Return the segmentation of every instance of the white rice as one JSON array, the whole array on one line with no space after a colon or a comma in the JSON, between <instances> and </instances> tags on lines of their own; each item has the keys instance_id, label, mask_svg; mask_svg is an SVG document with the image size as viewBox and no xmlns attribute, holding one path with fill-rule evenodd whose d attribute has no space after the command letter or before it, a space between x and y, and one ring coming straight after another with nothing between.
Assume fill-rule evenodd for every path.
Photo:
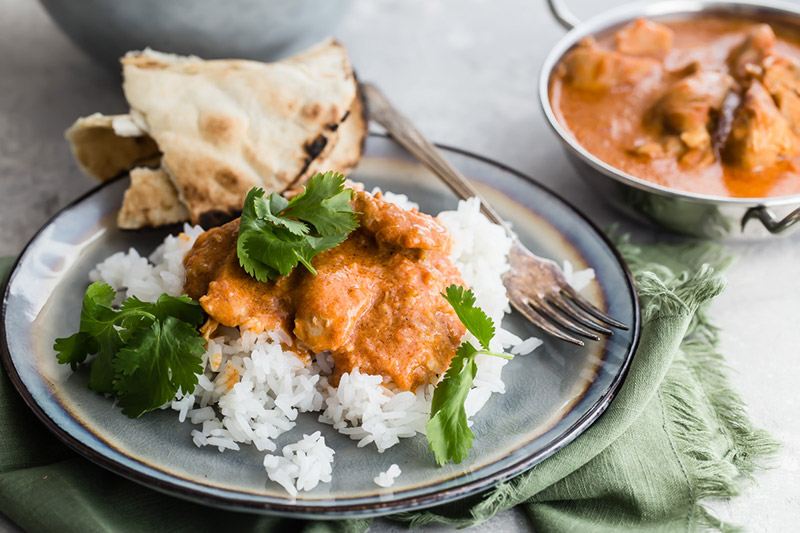
<instances>
[{"instance_id":1,"label":"white rice","mask_svg":"<svg viewBox=\"0 0 800 533\"><path fill-rule=\"evenodd\" d=\"M562 269L567 282L574 288L579 291L583 289L590 284L590 283L595 277L595 273L593 269L589 268L579 271L575 271L571 262L564 260Z\"/></svg>"},{"instance_id":2,"label":"white rice","mask_svg":"<svg viewBox=\"0 0 800 533\"><path fill-rule=\"evenodd\" d=\"M396 392L384 387L382 377L363 374L356 368L350 373L343 373L338 388L328 385L324 391L325 399L325 410L319 418L321 422L333 425L334 429L358 441L358 447L364 447L372 442L380 453L398 443L400 438L412 437L417 433L423 433L430 413L430 402L433 392L433 385L422 386L414 393L406 391Z\"/></svg>"},{"instance_id":3,"label":"white rice","mask_svg":"<svg viewBox=\"0 0 800 533\"><path fill-rule=\"evenodd\" d=\"M280 484L294 497L301 490L306 491L315 488L320 482L327 483L331 481L334 450L326 446L324 438L319 430L311 435L304 435L302 439L296 443L284 447L282 451L283 457L269 454L264 457L263 464L270 479Z\"/></svg>"},{"instance_id":4,"label":"white rice","mask_svg":"<svg viewBox=\"0 0 800 533\"><path fill-rule=\"evenodd\" d=\"M392 464L387 471L379 473L378 476L374 478L374 482L378 485L382 487L387 488L393 485L397 477L401 474L401 470L397 464Z\"/></svg>"},{"instance_id":5,"label":"white rice","mask_svg":"<svg viewBox=\"0 0 800 533\"><path fill-rule=\"evenodd\" d=\"M521 355L526 354L531 352L544 343L541 339L534 337L530 337L525 340L517 344L510 350L513 355Z\"/></svg>"},{"instance_id":6,"label":"white rice","mask_svg":"<svg viewBox=\"0 0 800 533\"><path fill-rule=\"evenodd\" d=\"M198 426L191 433L195 446L237 451L240 444L251 444L261 451L276 452L276 439L294 427L299 412L320 412L319 420L356 441L359 447L373 445L381 453L402 439L425 433L434 385L421 386L415 393L395 390L384 385L382 377L363 374L357 369L342 375L338 388L328 382L333 366L330 354L322 353L307 361L281 345L291 344L287 332L277 331L256 334L224 327L224 335L209 341L203 359L203 372L194 391L180 392L169 406L178 413L178 419ZM512 242L502 229L482 216L477 198L460 202L456 210L440 213L438 218L449 230L455 240L451 258L476 296L477 303L494 321L498 331L490 347L494 350L510 349L513 354L528 354L542 343L538 338L522 339L500 327L504 314L511 311L500 276L509 268L507 257ZM133 295L145 301L154 301L160 294L181 295L184 280L183 257L203 230L198 226L185 225L181 235L169 237L146 259L133 249L110 256L89 274L92 281L103 280L119 292L118 301ZM268 477L285 488L293 497L299 490L309 490L331 479L333 454L319 431L281 449L283 456L265 454L264 465ZM506 391L500 374L508 360L482 354L477 357L478 373L464 406L471 419L484 406L492 394ZM380 485L389 487L400 472L396 464L374 479ZM573 272L570 264L564 268L576 283L588 283L594 273ZM405 208L415 206L404 196L385 192L384 198Z\"/></svg>"},{"instance_id":7,"label":"white rice","mask_svg":"<svg viewBox=\"0 0 800 533\"><path fill-rule=\"evenodd\" d=\"M89 277L92 282L101 280L110 285L119 293L118 300L122 301L129 296L134 296L143 301L155 301L163 292L173 296L182 295L184 279L183 258L193 245L196 239L204 230L199 226L191 226L185 223L183 232L177 236L169 235L159 247L147 258L141 257L136 249L131 248L127 252L117 252L99 264L90 272Z\"/></svg>"}]
</instances>

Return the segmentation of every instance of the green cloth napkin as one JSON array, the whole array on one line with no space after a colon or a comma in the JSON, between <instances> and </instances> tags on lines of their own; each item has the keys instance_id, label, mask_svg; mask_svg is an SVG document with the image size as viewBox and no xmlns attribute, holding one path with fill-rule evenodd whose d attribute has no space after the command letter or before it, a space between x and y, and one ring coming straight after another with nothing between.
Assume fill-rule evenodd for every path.
<instances>
[{"instance_id":1,"label":"green cloth napkin","mask_svg":"<svg viewBox=\"0 0 800 533\"><path fill-rule=\"evenodd\" d=\"M641 342L624 385L605 413L576 440L528 472L479 495L430 510L391 516L412 526L442 522L468 528L518 504L525 507L537 531L690 531L709 528L734 529L711 515L701 504L705 497L731 497L740 492L751 472L774 452L778 446L765 432L754 427L727 378L722 357L717 353L718 333L707 317L707 303L723 289L724 281L719 271L728 261L721 249L709 244L638 247L621 238L619 246L634 272L641 298L644 322ZM307 522L221 511L166 496L121 478L77 456L53 437L29 412L3 372L0 385L0 510L28 531L196 531L220 527L234 531L366 531L370 521Z\"/></svg>"}]
</instances>

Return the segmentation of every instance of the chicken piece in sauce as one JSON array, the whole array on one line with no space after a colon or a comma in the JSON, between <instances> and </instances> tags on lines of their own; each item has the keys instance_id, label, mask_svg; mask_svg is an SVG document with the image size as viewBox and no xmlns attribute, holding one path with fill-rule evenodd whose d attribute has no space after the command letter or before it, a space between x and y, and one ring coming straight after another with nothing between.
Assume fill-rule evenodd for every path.
<instances>
[{"instance_id":1,"label":"chicken piece in sauce","mask_svg":"<svg viewBox=\"0 0 800 533\"><path fill-rule=\"evenodd\" d=\"M750 30L741 43L730 52L727 62L730 73L740 82L747 82L750 77L761 72L762 64L766 57L772 54L776 40L776 36L769 24L758 24Z\"/></svg>"},{"instance_id":2,"label":"chicken piece in sauce","mask_svg":"<svg viewBox=\"0 0 800 533\"><path fill-rule=\"evenodd\" d=\"M585 38L565 56L560 66L562 70L565 81L577 89L596 91L605 91L619 86L634 85L648 78L660 79L662 71L661 63L655 59L644 57L634 57L614 51L601 49L593 38Z\"/></svg>"},{"instance_id":3,"label":"chicken piece in sauce","mask_svg":"<svg viewBox=\"0 0 800 533\"><path fill-rule=\"evenodd\" d=\"M673 83L657 101L648 113L647 121L655 125L656 129L662 133L675 133L686 147L680 158L682 163L696 167L710 164L716 159L712 149L710 128L713 118L717 116L729 91L734 87L735 83L732 77L722 72L700 70ZM675 150L664 151L668 154Z\"/></svg>"},{"instance_id":4,"label":"chicken piece in sauce","mask_svg":"<svg viewBox=\"0 0 800 533\"><path fill-rule=\"evenodd\" d=\"M678 157L687 150L679 138L674 135L667 135L659 140L638 139L632 147L628 150L631 154L648 159L659 159L671 157Z\"/></svg>"},{"instance_id":5,"label":"chicken piece in sauce","mask_svg":"<svg viewBox=\"0 0 800 533\"><path fill-rule=\"evenodd\" d=\"M778 108L789 123L794 133L800 135L800 65L785 57L779 56L771 56L765 60L764 65L763 84L765 88L772 96Z\"/></svg>"},{"instance_id":6,"label":"chicken piece in sauce","mask_svg":"<svg viewBox=\"0 0 800 533\"><path fill-rule=\"evenodd\" d=\"M186 274L184 290L190 297L198 301L209 316L220 324L259 332L276 329L290 330L292 316L291 293L298 280L293 276L282 277L270 283L262 283L248 275L240 265L236 252L240 219L236 219L224 225L210 230L200 235L184 259Z\"/></svg>"},{"instance_id":7,"label":"chicken piece in sauce","mask_svg":"<svg viewBox=\"0 0 800 533\"><path fill-rule=\"evenodd\" d=\"M786 119L776 106L771 96L760 82L754 80L745 94L742 103L736 114L723 153L723 158L729 163L748 170L757 170L772 166L781 158L793 154L798 146L798 139L792 131Z\"/></svg>"},{"instance_id":8,"label":"chicken piece in sauce","mask_svg":"<svg viewBox=\"0 0 800 533\"><path fill-rule=\"evenodd\" d=\"M362 227L374 235L379 245L387 245L396 247L449 252L451 245L450 235L445 228L429 215L403 209L380 198L364 192L357 192L354 196L352 203L354 211L360 213L359 221Z\"/></svg>"},{"instance_id":9,"label":"chicken piece in sauce","mask_svg":"<svg viewBox=\"0 0 800 533\"><path fill-rule=\"evenodd\" d=\"M264 284L252 278L239 266L236 250L239 220L203 233L184 260L187 275L185 290L193 298L197 299L211 318L226 326L235 326L257 332L279 328L294 334L298 347L317 352L331 350L335 364L334 380L357 367L363 372L380 375L404 390L411 390L445 372L466 330L441 293L451 284L465 285L448 255L451 245L449 234L434 218L418 212L404 210L359 190L354 194L353 207L358 212L361 226L341 245L321 253L312 260L317 276L299 267L288 276Z\"/></svg>"},{"instance_id":10,"label":"chicken piece in sauce","mask_svg":"<svg viewBox=\"0 0 800 533\"><path fill-rule=\"evenodd\" d=\"M662 57L671 51L674 37L674 32L666 26L641 18L626 26L615 34L616 49L621 53L630 55Z\"/></svg>"}]
</instances>

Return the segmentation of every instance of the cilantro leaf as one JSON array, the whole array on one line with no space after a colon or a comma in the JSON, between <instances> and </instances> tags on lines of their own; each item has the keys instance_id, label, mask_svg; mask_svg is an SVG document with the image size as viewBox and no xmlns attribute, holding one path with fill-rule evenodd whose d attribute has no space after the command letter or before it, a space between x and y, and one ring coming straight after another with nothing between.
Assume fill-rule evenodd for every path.
<instances>
[{"instance_id":1,"label":"cilantro leaf","mask_svg":"<svg viewBox=\"0 0 800 533\"><path fill-rule=\"evenodd\" d=\"M279 213L287 208L289 201L277 194L271 194L266 200L263 197L255 198L254 203L256 216L276 226L285 228L291 233L295 235L305 235L309 233L309 227L301 221L279 216Z\"/></svg>"},{"instance_id":2,"label":"cilantro leaf","mask_svg":"<svg viewBox=\"0 0 800 533\"><path fill-rule=\"evenodd\" d=\"M74 370L91 355L97 354L90 362L89 388L98 392L118 395L124 412L130 416L138 416L144 412L159 407L174 397L178 390L192 391L197 382L197 375L202 369L200 356L203 352L203 340L196 328L205 319L201 306L187 296L174 297L164 294L154 303L142 301L130 296L117 311L111 305L116 294L110 286L97 282L88 287L84 296L79 331L69 337L56 339L54 346L60 364L69 363Z\"/></svg>"},{"instance_id":3,"label":"cilantro leaf","mask_svg":"<svg viewBox=\"0 0 800 533\"><path fill-rule=\"evenodd\" d=\"M56 350L59 363L64 364L70 364L73 371L77 369L78 364L82 363L89 355L98 353L99 347L94 337L86 332L80 331L67 338L59 338L55 340L54 349Z\"/></svg>"},{"instance_id":4,"label":"cilantro leaf","mask_svg":"<svg viewBox=\"0 0 800 533\"><path fill-rule=\"evenodd\" d=\"M161 406L173 399L177 391L192 392L197 384L197 375L202 372L201 356L204 352L204 341L202 337L198 337L196 329L190 324L171 316L162 321L155 321L149 327L137 330L126 346L119 351L113 362L115 373L113 387L124 413L131 417L137 417L156 406Z\"/></svg>"},{"instance_id":5,"label":"cilantro leaf","mask_svg":"<svg viewBox=\"0 0 800 533\"><path fill-rule=\"evenodd\" d=\"M161 294L155 303L146 302L142 302L135 297L129 297L121 306L121 311L125 311L133 309L139 309L144 310L154 315L158 320L163 321L170 317L174 317L195 327L199 326L204 320L205 316L199 304L186 295L178 296L177 297L166 294Z\"/></svg>"},{"instance_id":6,"label":"cilantro leaf","mask_svg":"<svg viewBox=\"0 0 800 533\"><path fill-rule=\"evenodd\" d=\"M304 238L285 236L281 239L276 239L269 237L262 233L250 236L245 242L245 249L250 257L263 263L271 262L271 267L282 276L289 275L298 262L302 263L312 274L317 274L310 262L315 256L325 250L335 247L347 238L347 234L338 234L322 237L307 236Z\"/></svg>"},{"instance_id":7,"label":"cilantro leaf","mask_svg":"<svg viewBox=\"0 0 800 533\"><path fill-rule=\"evenodd\" d=\"M459 464L467 455L472 446L474 435L468 425L464 404L477 371L477 366L474 355L478 351L469 343L464 343L459 349L451 362L443 380L436 386L431 406L431 416L426 425L426 433L430 448L434 453L437 462L441 467L450 459Z\"/></svg>"},{"instance_id":8,"label":"cilantro leaf","mask_svg":"<svg viewBox=\"0 0 800 533\"><path fill-rule=\"evenodd\" d=\"M266 281L271 278L265 271L270 268L251 258L245 250L245 242L249 235L254 234L259 234L263 227L265 230L269 226L259 218L256 212L255 204L256 200L263 197L264 193L263 189L257 188L253 188L247 194L243 207L243 211L240 220L239 234L237 242L237 254L240 264L249 275L256 278L260 281Z\"/></svg>"},{"instance_id":9,"label":"cilantro leaf","mask_svg":"<svg viewBox=\"0 0 800 533\"><path fill-rule=\"evenodd\" d=\"M109 331L116 312L111 306L117 293L108 285L99 282L95 282L88 287L85 293L82 306L80 325L80 331L92 334L95 338L110 341L106 336L113 336L113 332Z\"/></svg>"},{"instance_id":10,"label":"cilantro leaf","mask_svg":"<svg viewBox=\"0 0 800 533\"><path fill-rule=\"evenodd\" d=\"M304 240L298 236L286 235L281 238L276 237L277 230L268 231L246 236L244 240L244 248L249 257L268 267L268 279L289 275L298 262L298 256L302 257L306 247ZM271 274L277 271L277 275Z\"/></svg>"},{"instance_id":11,"label":"cilantro leaf","mask_svg":"<svg viewBox=\"0 0 800 533\"><path fill-rule=\"evenodd\" d=\"M113 383L114 377L113 360L115 353L108 349L98 351L97 357L91 361L90 368L89 382L88 385L90 389L103 394L113 394Z\"/></svg>"},{"instance_id":12,"label":"cilantro leaf","mask_svg":"<svg viewBox=\"0 0 800 533\"><path fill-rule=\"evenodd\" d=\"M470 333L474 335L485 350L489 350L489 344L495 333L495 328L492 320L479 307L475 306L475 297L471 290L453 284L446 288L443 295L453 308L461 321Z\"/></svg>"},{"instance_id":13,"label":"cilantro leaf","mask_svg":"<svg viewBox=\"0 0 800 533\"><path fill-rule=\"evenodd\" d=\"M341 174L329 173L315 175L303 192L289 200L274 192L265 198L263 189L255 188L248 192L243 209L237 243L237 254L240 264L249 275L261 281L268 281L290 274L295 266L302 263L310 272L317 274L310 262L316 255L341 243L359 224L350 204L353 191L344 188L345 179Z\"/></svg>"},{"instance_id":14,"label":"cilantro leaf","mask_svg":"<svg viewBox=\"0 0 800 533\"><path fill-rule=\"evenodd\" d=\"M286 215L306 222L312 225L321 236L351 232L357 225L356 215L352 210L350 203L352 196L352 190L344 188L345 179L343 175L330 172L323 174L318 174L312 177L305 191L292 199L286 209Z\"/></svg>"},{"instance_id":15,"label":"cilantro leaf","mask_svg":"<svg viewBox=\"0 0 800 533\"><path fill-rule=\"evenodd\" d=\"M474 435L469 427L464 404L477 372L476 355L485 354L508 358L512 358L504 354L493 353L488 349L495 332L493 321L475 304L475 297L471 290L454 285L447 287L442 295L451 305L459 318L470 333L478 339L483 349L479 350L469 342L462 342L455 354L445 375L435 388L431 406L431 416L426 425L426 433L430 448L434 453L437 463L442 466L452 459L456 464L466 458L471 447Z\"/></svg>"},{"instance_id":16,"label":"cilantro leaf","mask_svg":"<svg viewBox=\"0 0 800 533\"><path fill-rule=\"evenodd\" d=\"M88 287L85 293L83 302L84 308L88 307L93 308L97 306L102 306L110 308L116 295L115 290L110 286L101 282L95 282Z\"/></svg>"},{"instance_id":17,"label":"cilantro leaf","mask_svg":"<svg viewBox=\"0 0 800 533\"><path fill-rule=\"evenodd\" d=\"M94 391L106 394L113 392L113 371L111 367L111 360L123 343L122 334L113 326L117 312L111 306L116 294L113 288L100 282L95 282L87 288L83 300L78 337L71 344L68 339L56 339L54 347L58 352L58 361L69 362L73 369L89 355L97 352L97 356L92 362L88 386Z\"/></svg>"}]
</instances>

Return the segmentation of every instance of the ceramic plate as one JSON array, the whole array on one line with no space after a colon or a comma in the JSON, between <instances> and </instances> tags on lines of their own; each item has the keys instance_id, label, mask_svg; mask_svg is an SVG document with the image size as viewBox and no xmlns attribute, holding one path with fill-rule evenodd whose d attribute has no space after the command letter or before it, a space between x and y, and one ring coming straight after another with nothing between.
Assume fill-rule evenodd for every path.
<instances>
[{"instance_id":1,"label":"ceramic plate","mask_svg":"<svg viewBox=\"0 0 800 533\"><path fill-rule=\"evenodd\" d=\"M593 268L598 276L584 294L632 329L582 348L551 339L530 355L517 357L503 369L507 393L493 396L474 420L475 444L466 461L438 468L423 436L407 439L380 455L371 445L364 448L316 420L316 414L300 414L296 428L277 439L278 448L318 429L336 452L332 481L291 499L279 485L270 481L261 465L263 455L250 445L235 453L194 447L190 435L193 425L179 423L173 410L151 412L134 421L122 414L112 401L87 389L87 375L57 364L52 346L54 339L76 331L82 298L91 268L108 255L132 247L149 253L163 238L167 231L120 232L115 226L115 215L129 180L121 178L98 187L57 214L29 243L10 276L3 300L2 335L3 360L10 376L29 406L55 434L84 456L121 475L170 494L223 507L292 516L337 517L367 516L426 507L474 493L523 472L575 438L601 414L620 386L638 340L639 313L635 289L628 271L615 249L595 227L566 202L533 181L501 165L458 150L444 148L446 156L473 181L534 252L561 262L568 259L576 269ZM351 177L368 185L406 194L428 214L455 207L457 200L437 179L387 137L370 136L362 162ZM403 472L390 489L379 488L371 479L395 462ZM511 315L503 325L523 338L542 335L518 316Z\"/></svg>"}]
</instances>

